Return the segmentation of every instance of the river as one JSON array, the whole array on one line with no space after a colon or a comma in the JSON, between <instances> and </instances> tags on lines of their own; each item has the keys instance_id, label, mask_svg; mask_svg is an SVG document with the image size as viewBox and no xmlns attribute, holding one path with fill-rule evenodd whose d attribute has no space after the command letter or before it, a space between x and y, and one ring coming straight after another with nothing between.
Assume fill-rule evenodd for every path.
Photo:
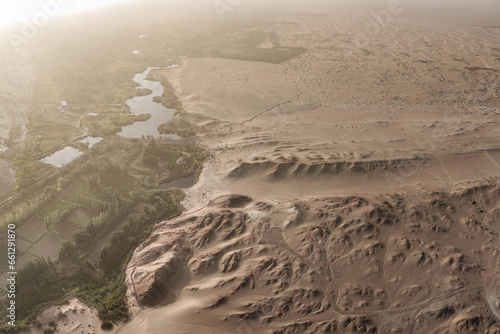
<instances>
[{"instance_id":1,"label":"river","mask_svg":"<svg viewBox=\"0 0 500 334\"><path fill-rule=\"evenodd\" d=\"M131 138L138 138L150 136L157 138L161 136L177 139L182 138L175 134L163 135L158 132L158 126L172 119L176 111L175 109L170 109L165 107L161 104L153 101L154 97L160 97L163 93L164 87L160 82L156 81L146 80L147 75L153 70L158 69L158 67L150 67L145 71L135 75L133 80L141 86L137 88L148 89L152 90L151 94L144 96L136 96L126 101L131 113L136 114L151 114L151 118L145 121L134 122L133 124L123 127L121 132L117 133L120 136Z\"/></svg>"},{"instance_id":2,"label":"river","mask_svg":"<svg viewBox=\"0 0 500 334\"><path fill-rule=\"evenodd\" d=\"M158 130L158 126L172 119L176 111L175 109L170 109L165 107L161 104L153 101L154 97L160 97L163 93L165 87L158 81L145 80L151 70L159 69L159 67L149 67L144 72L136 74L133 80L140 85L137 89L149 89L153 92L145 96L136 96L126 101L131 113L136 114L151 114L151 117L145 121L139 121L127 126L122 127L121 131L117 135L129 138L138 138L152 136L153 138L166 137L174 139L180 139L181 137L175 134L161 135ZM41 161L58 167L62 167L84 153L70 146L68 146L41 160ZM90 148L103 138L95 138L89 137L80 142L88 143ZM172 65L166 68L173 68L179 65Z\"/></svg>"}]
</instances>

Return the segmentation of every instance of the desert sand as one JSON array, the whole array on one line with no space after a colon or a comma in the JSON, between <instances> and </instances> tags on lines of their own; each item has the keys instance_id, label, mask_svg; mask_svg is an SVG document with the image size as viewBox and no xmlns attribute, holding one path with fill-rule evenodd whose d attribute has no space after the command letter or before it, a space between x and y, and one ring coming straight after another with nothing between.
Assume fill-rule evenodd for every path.
<instances>
[{"instance_id":1,"label":"desert sand","mask_svg":"<svg viewBox=\"0 0 500 334\"><path fill-rule=\"evenodd\" d=\"M56 333L84 333L97 334L108 333L112 334L116 332L116 329L108 330L105 331L101 329L101 322L97 316L97 312L94 308L90 308L76 299L71 299L65 304L48 308L37 318L40 326L32 328L29 333L36 334L41 334L48 328L54 329Z\"/></svg>"},{"instance_id":2,"label":"desert sand","mask_svg":"<svg viewBox=\"0 0 500 334\"><path fill-rule=\"evenodd\" d=\"M395 18L392 24L365 38L362 46L352 40L373 18L368 15L340 12L326 15L298 14L275 18L270 29L277 34L281 45L306 48L306 53L280 64L212 58L189 58L181 67L164 71L180 98L185 111L177 117L195 126L198 142L211 154L196 185L187 191L186 212L179 218L157 224L151 236L135 251L127 269L128 295L135 317L117 333L186 333L500 333L495 273L500 270L498 252L500 177L499 127L499 28L462 25ZM262 40L262 47L269 48L270 40Z\"/></svg>"}]
</instances>

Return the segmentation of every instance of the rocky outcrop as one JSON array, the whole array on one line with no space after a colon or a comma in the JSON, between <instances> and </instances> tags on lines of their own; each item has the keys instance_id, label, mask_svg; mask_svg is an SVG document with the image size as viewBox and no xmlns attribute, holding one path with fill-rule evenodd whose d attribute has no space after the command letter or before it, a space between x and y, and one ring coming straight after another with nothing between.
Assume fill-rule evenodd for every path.
<instances>
[{"instance_id":1,"label":"rocky outcrop","mask_svg":"<svg viewBox=\"0 0 500 334\"><path fill-rule=\"evenodd\" d=\"M185 266L185 259L177 252L167 252L148 265L147 271L142 270L140 271L135 271L133 277L134 281L139 281L135 286L138 301L140 305L151 306L155 306L165 298L170 289L174 288L183 275Z\"/></svg>"},{"instance_id":2,"label":"rocky outcrop","mask_svg":"<svg viewBox=\"0 0 500 334\"><path fill-rule=\"evenodd\" d=\"M354 161L326 161L321 159L320 161L310 160L299 161L295 156L294 158L270 160L265 158L249 162L242 162L228 172L227 176L232 179L244 178L250 176L258 176L270 180L277 180L289 178L294 178L302 176L329 175L333 175L342 173L363 174L376 170L386 170L390 168L407 168L413 166L419 166L425 164L427 159L418 157L409 159Z\"/></svg>"},{"instance_id":3,"label":"rocky outcrop","mask_svg":"<svg viewBox=\"0 0 500 334\"><path fill-rule=\"evenodd\" d=\"M484 285L477 273L487 265L485 259L491 258L500 251L495 241L496 225L491 218L497 214L496 204L500 198L499 186L452 193L433 193L422 195L401 195L321 197L291 202L281 201L255 201L247 196L233 195L220 197L207 207L192 214L156 225L152 234L135 252L128 267L127 276L130 298L145 306L154 306L175 295L197 301L198 314L220 323L221 328L236 323L244 323L256 332L285 333L366 333L389 332L440 333L435 329L452 328L453 333L492 332L498 325L489 312L481 292Z\"/></svg>"},{"instance_id":4,"label":"rocky outcrop","mask_svg":"<svg viewBox=\"0 0 500 334\"><path fill-rule=\"evenodd\" d=\"M148 306L155 306L168 296L168 292L173 289L186 273L185 268L187 258L191 251L187 244L186 239L187 234L180 230L168 231L155 233L136 249L130 262L127 269L127 283L134 298L139 305Z\"/></svg>"}]
</instances>

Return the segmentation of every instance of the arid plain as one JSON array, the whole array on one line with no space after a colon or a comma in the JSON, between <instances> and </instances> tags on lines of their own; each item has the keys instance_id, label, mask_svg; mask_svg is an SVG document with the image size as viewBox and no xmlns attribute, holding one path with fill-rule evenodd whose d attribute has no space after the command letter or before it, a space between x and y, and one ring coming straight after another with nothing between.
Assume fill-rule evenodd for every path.
<instances>
[{"instance_id":1,"label":"arid plain","mask_svg":"<svg viewBox=\"0 0 500 334\"><path fill-rule=\"evenodd\" d=\"M497 46L500 28L396 18L370 35L364 28L376 21L373 16L339 11L334 14L299 14L273 18L264 24L269 36L258 45L264 49L287 47L304 48L304 53L280 64L213 58L187 58L181 67L163 71L166 78L171 82L185 110L172 123L194 125L199 143L211 153L197 184L187 191L186 213L176 219L157 224L150 238L135 251L127 270L129 301L137 315L118 333L156 333L167 327L171 332L230 333L499 333L495 272L499 270L498 241L500 155L498 138L500 50Z\"/></svg>"}]
</instances>

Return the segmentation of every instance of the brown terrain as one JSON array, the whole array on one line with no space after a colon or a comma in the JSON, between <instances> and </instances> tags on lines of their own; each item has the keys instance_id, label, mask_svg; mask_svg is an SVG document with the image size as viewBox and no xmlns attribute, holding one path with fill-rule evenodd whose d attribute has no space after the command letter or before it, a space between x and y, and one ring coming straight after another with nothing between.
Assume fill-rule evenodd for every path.
<instances>
[{"instance_id":1,"label":"brown terrain","mask_svg":"<svg viewBox=\"0 0 500 334\"><path fill-rule=\"evenodd\" d=\"M187 191L185 215L156 225L152 234L135 252L127 268L128 295L135 317L117 332L123 333L234 333L500 333L500 311L498 239L500 211L499 95L500 28L397 19L359 44L352 39L373 17L339 12L335 14L298 14L274 18L268 25L269 31L278 35L280 45L305 48L306 52L281 64L212 58L188 58L180 68L164 70L186 110L173 121L195 127L199 143L211 154L196 185ZM259 45L263 48L278 47L268 38Z\"/></svg>"}]
</instances>

